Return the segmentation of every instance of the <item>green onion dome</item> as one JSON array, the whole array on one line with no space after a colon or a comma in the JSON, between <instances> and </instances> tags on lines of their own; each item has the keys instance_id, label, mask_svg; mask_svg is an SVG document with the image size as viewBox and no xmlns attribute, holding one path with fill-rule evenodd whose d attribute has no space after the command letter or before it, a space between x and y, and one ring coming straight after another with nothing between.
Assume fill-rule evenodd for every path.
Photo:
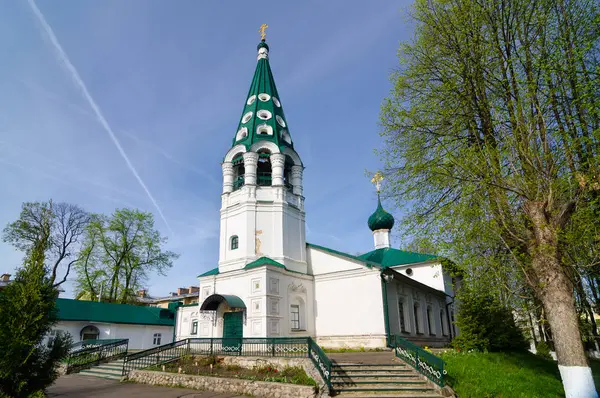
<instances>
[{"instance_id":1,"label":"green onion dome","mask_svg":"<svg viewBox=\"0 0 600 398\"><path fill-rule=\"evenodd\" d=\"M373 231L384 229L391 230L393 227L395 222L394 217L383 209L380 199L378 195L378 206L375 212L370 216L368 220L368 224L369 228Z\"/></svg>"}]
</instances>

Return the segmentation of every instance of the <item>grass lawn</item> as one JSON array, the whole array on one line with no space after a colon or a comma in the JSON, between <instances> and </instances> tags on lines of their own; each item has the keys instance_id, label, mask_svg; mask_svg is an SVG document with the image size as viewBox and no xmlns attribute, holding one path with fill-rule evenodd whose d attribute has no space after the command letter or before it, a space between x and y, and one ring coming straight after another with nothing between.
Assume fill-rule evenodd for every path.
<instances>
[{"instance_id":1,"label":"grass lawn","mask_svg":"<svg viewBox=\"0 0 600 398\"><path fill-rule=\"evenodd\" d=\"M317 383L310 377L305 372L301 367L287 367L280 371L268 364L250 369L241 367L236 365L226 365L222 363L222 359L214 357L189 357L164 365L164 371L176 373L180 372L184 374L246 379L260 381L290 383L317 387ZM146 369L148 370L163 371L163 365L157 365Z\"/></svg>"},{"instance_id":2,"label":"grass lawn","mask_svg":"<svg viewBox=\"0 0 600 398\"><path fill-rule=\"evenodd\" d=\"M448 351L440 355L446 363L448 384L454 389L460 398L488 398L495 397L499 398L536 397L565 397L556 362L543 359L530 353L457 353L453 351ZM591 365L597 389L600 387L600 361L592 361Z\"/></svg>"}]
</instances>

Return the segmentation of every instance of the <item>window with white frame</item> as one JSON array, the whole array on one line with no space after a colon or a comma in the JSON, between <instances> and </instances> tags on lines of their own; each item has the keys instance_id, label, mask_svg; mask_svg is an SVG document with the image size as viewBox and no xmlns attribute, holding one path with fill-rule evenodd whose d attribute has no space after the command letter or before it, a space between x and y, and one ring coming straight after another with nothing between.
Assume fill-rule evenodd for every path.
<instances>
[{"instance_id":1,"label":"window with white frame","mask_svg":"<svg viewBox=\"0 0 600 398\"><path fill-rule=\"evenodd\" d=\"M440 309L440 325L442 333L443 336L447 336L447 329L445 323L445 313L443 309Z\"/></svg>"},{"instance_id":2,"label":"window with white frame","mask_svg":"<svg viewBox=\"0 0 600 398\"><path fill-rule=\"evenodd\" d=\"M415 303L413 308L413 312L415 325L415 332L418 334L422 334L422 326L420 320L420 308L419 303Z\"/></svg>"},{"instance_id":3,"label":"window with white frame","mask_svg":"<svg viewBox=\"0 0 600 398\"><path fill-rule=\"evenodd\" d=\"M300 306L298 305L293 305L295 304L291 305L291 326L292 330L300 330Z\"/></svg>"},{"instance_id":4,"label":"window with white frame","mask_svg":"<svg viewBox=\"0 0 600 398\"><path fill-rule=\"evenodd\" d=\"M153 345L161 345L161 337L162 337L161 333L154 333L153 338Z\"/></svg>"},{"instance_id":5,"label":"window with white frame","mask_svg":"<svg viewBox=\"0 0 600 398\"><path fill-rule=\"evenodd\" d=\"M192 322L191 333L193 335L197 335L198 329L198 322L197 320L193 320Z\"/></svg>"}]
</instances>

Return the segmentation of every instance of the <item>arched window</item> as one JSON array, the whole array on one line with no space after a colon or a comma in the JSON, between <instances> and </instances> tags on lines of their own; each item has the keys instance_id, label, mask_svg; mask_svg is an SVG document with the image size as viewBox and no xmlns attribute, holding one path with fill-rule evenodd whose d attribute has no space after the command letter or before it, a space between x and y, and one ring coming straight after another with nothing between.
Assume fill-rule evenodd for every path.
<instances>
[{"instance_id":1,"label":"arched window","mask_svg":"<svg viewBox=\"0 0 600 398\"><path fill-rule=\"evenodd\" d=\"M418 334L422 334L422 328L420 320L420 307L419 303L414 303L413 311L415 326L415 332Z\"/></svg>"},{"instance_id":2,"label":"arched window","mask_svg":"<svg viewBox=\"0 0 600 398\"><path fill-rule=\"evenodd\" d=\"M429 335L435 335L435 329L433 317L433 314L431 306L427 306L426 310L427 316L427 320Z\"/></svg>"},{"instance_id":3,"label":"arched window","mask_svg":"<svg viewBox=\"0 0 600 398\"><path fill-rule=\"evenodd\" d=\"M192 335L197 335L198 329L198 321L194 319L193 321L192 319L191 334Z\"/></svg>"},{"instance_id":4,"label":"arched window","mask_svg":"<svg viewBox=\"0 0 600 398\"><path fill-rule=\"evenodd\" d=\"M404 299L400 298L398 302L398 311L399 321L400 331L404 333L408 332L406 325L405 313L404 304Z\"/></svg>"},{"instance_id":5,"label":"arched window","mask_svg":"<svg viewBox=\"0 0 600 398\"><path fill-rule=\"evenodd\" d=\"M292 331L305 331L306 329L305 304L303 298L297 297L292 299L290 303L290 326Z\"/></svg>"},{"instance_id":6,"label":"arched window","mask_svg":"<svg viewBox=\"0 0 600 398\"><path fill-rule=\"evenodd\" d=\"M98 339L100 334L99 330L96 326L90 325L89 325L85 327L80 331L80 339L83 340L93 340Z\"/></svg>"},{"instance_id":7,"label":"arched window","mask_svg":"<svg viewBox=\"0 0 600 398\"><path fill-rule=\"evenodd\" d=\"M231 242L230 246L231 250L235 250L238 249L239 245L239 239L237 235L235 235L231 237Z\"/></svg>"},{"instance_id":8,"label":"arched window","mask_svg":"<svg viewBox=\"0 0 600 398\"><path fill-rule=\"evenodd\" d=\"M240 152L240 154L234 156L232 160L234 176L233 185L233 191L240 189L244 184L245 167L244 166L243 156Z\"/></svg>"},{"instance_id":9,"label":"arched window","mask_svg":"<svg viewBox=\"0 0 600 398\"><path fill-rule=\"evenodd\" d=\"M262 149L258 150L259 159L258 157L257 172L257 185L262 186L271 186L272 173L272 169L270 159L270 153L268 149Z\"/></svg>"},{"instance_id":10,"label":"arched window","mask_svg":"<svg viewBox=\"0 0 600 398\"><path fill-rule=\"evenodd\" d=\"M445 313L443 309L441 309L440 312L440 325L442 333L443 336L447 336L447 329L445 323Z\"/></svg>"},{"instance_id":11,"label":"arched window","mask_svg":"<svg viewBox=\"0 0 600 398\"><path fill-rule=\"evenodd\" d=\"M294 165L293 161L291 157L286 155L285 159L284 168L284 184L286 188L290 190L293 188L292 179L292 166Z\"/></svg>"}]
</instances>

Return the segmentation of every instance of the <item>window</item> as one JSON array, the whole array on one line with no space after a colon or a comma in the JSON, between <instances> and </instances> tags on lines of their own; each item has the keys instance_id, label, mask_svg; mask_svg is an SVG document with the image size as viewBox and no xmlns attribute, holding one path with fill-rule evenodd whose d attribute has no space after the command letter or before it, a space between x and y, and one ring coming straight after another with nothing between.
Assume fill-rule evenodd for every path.
<instances>
[{"instance_id":1,"label":"window","mask_svg":"<svg viewBox=\"0 0 600 398\"><path fill-rule=\"evenodd\" d=\"M426 313L427 311L427 319L429 334L431 335L435 335L435 331L434 324L432 310L431 306L427 306Z\"/></svg>"},{"instance_id":2,"label":"window","mask_svg":"<svg viewBox=\"0 0 600 398\"><path fill-rule=\"evenodd\" d=\"M161 333L155 333L153 336L153 345L161 345Z\"/></svg>"},{"instance_id":3,"label":"window","mask_svg":"<svg viewBox=\"0 0 600 398\"><path fill-rule=\"evenodd\" d=\"M230 244L231 250L235 250L238 249L239 243L239 239L237 235L235 235L231 237L231 246Z\"/></svg>"},{"instance_id":4,"label":"window","mask_svg":"<svg viewBox=\"0 0 600 398\"><path fill-rule=\"evenodd\" d=\"M192 322L191 334L193 335L196 335L198 331L198 322L199 321L195 320L193 321Z\"/></svg>"},{"instance_id":5,"label":"window","mask_svg":"<svg viewBox=\"0 0 600 398\"><path fill-rule=\"evenodd\" d=\"M260 186L271 186L272 182L272 166L270 160L270 153L267 149L262 149L258 151L259 157L257 167L257 184Z\"/></svg>"},{"instance_id":6,"label":"window","mask_svg":"<svg viewBox=\"0 0 600 398\"><path fill-rule=\"evenodd\" d=\"M406 273L408 276L412 276L413 274L413 270L411 268L407 268L409 269L406 269Z\"/></svg>"},{"instance_id":7,"label":"window","mask_svg":"<svg viewBox=\"0 0 600 398\"><path fill-rule=\"evenodd\" d=\"M414 309L414 314L415 330L417 334L422 334L421 332L421 328L419 316L419 305L420 304L416 303L414 305L413 311Z\"/></svg>"},{"instance_id":8,"label":"window","mask_svg":"<svg viewBox=\"0 0 600 398\"><path fill-rule=\"evenodd\" d=\"M291 324L292 330L300 330L300 306L298 305L291 305Z\"/></svg>"},{"instance_id":9,"label":"window","mask_svg":"<svg viewBox=\"0 0 600 398\"><path fill-rule=\"evenodd\" d=\"M440 311L440 324L443 336L447 336L447 329L445 326L445 322L444 318L445 318L444 310L442 308Z\"/></svg>"},{"instance_id":10,"label":"window","mask_svg":"<svg viewBox=\"0 0 600 398\"><path fill-rule=\"evenodd\" d=\"M398 302L398 312L400 327L400 331L403 332L407 332L405 320L404 306L404 302L401 298Z\"/></svg>"}]
</instances>

